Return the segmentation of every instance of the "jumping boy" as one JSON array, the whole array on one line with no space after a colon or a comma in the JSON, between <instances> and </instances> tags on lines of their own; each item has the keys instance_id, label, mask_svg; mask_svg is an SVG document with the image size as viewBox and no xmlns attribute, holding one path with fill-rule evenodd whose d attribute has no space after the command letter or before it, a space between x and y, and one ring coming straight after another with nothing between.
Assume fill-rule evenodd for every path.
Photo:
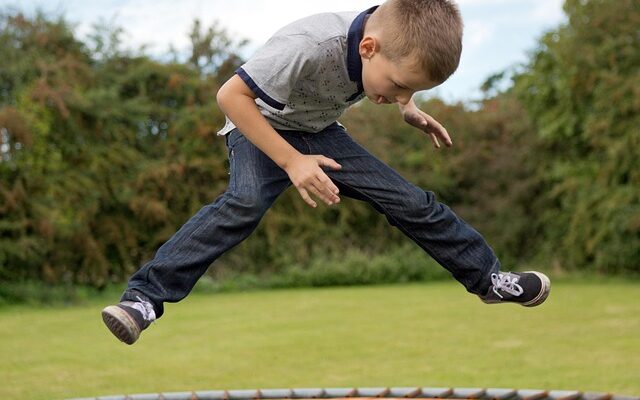
<instances>
[{"instance_id":1,"label":"jumping boy","mask_svg":"<svg viewBox=\"0 0 640 400\"><path fill-rule=\"evenodd\" d=\"M317 198L329 205L339 204L341 195L368 202L454 276L469 291L487 303L513 302L526 306L537 306L546 300L550 289L550 280L540 272L501 272L499 261L481 235L444 205L436 201L434 194L413 185L354 141L336 120L348 107L366 97L375 104L397 103L405 121L428 134L436 147L453 145L447 131L433 118L417 108L411 97L417 92L430 89L444 82L457 68L462 50L462 21L456 5L450 0L389 0L382 5L362 12L328 13L310 16L282 28L222 86L217 95L218 105L227 117L227 123L220 134L226 135L230 161L230 180L228 189L212 203L205 206L156 252L155 257L132 276L119 304L107 307L102 312L104 322L116 337L127 344L135 342L142 331L163 314L163 303L183 300L214 260L250 235L266 211L280 194L292 184L306 203L315 209Z\"/></svg>"}]
</instances>

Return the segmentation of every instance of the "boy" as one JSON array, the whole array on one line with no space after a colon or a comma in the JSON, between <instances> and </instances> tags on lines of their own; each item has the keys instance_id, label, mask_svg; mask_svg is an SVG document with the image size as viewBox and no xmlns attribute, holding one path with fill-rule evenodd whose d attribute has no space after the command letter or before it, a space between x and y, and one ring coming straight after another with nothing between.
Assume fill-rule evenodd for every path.
<instances>
[{"instance_id":1,"label":"boy","mask_svg":"<svg viewBox=\"0 0 640 400\"><path fill-rule=\"evenodd\" d=\"M220 133L226 135L231 167L229 189L211 204L204 207L159 249L155 257L132 276L119 304L105 308L102 313L105 324L117 338L128 344L135 342L142 331L163 314L163 302L175 302L184 298L215 259L248 236L280 193L293 184L305 202L315 208L319 199L329 205L338 204L342 195L368 202L444 267L471 292L487 303L513 302L526 306L537 306L547 298L550 288L549 278L539 272L505 273L499 271L500 263L482 237L444 205L437 202L433 194L411 184L352 140L337 119L348 107L366 96L376 104L397 103L406 122L426 132L438 149L441 141L449 147L452 142L446 130L434 119L417 108L412 99L414 92L430 89L444 82L457 68L461 54L462 22L456 5L450 0L389 0L362 13L352 12L319 14L295 22L278 31L217 93L218 104L227 117L227 123Z\"/></svg>"}]
</instances>

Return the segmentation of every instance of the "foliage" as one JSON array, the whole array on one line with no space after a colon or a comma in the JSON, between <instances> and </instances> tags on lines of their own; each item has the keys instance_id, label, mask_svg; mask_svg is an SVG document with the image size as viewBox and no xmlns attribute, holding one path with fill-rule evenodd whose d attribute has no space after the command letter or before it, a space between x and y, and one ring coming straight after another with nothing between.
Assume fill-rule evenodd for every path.
<instances>
[{"instance_id":1,"label":"foliage","mask_svg":"<svg viewBox=\"0 0 640 400\"><path fill-rule=\"evenodd\" d=\"M215 92L242 62L238 50L246 41L235 41L217 24L207 28L195 21L190 34L192 49L188 61L156 61L143 53L122 50L121 29L99 24L84 43L76 38L66 20L12 13L0 15L0 201L0 280L8 282L32 280L63 285L83 284L101 288L112 282L122 283L197 210L220 195L227 186L227 151L216 133L225 120L215 103ZM446 104L434 98L419 105L446 126L454 139L454 148L435 151L426 136L403 123L395 106L381 107L365 101L350 109L341 120L353 137L373 153L420 187L430 190L484 235L508 269L532 263L615 274L640 272L640 68L640 10L635 0L568 0L565 5L568 22L545 35L526 66L490 76L483 87L486 98L471 109L464 104ZM293 189L282 195L249 239L218 259L209 274L214 278L248 276L266 286L346 284L430 279L432 262L368 204L346 199L337 207L308 208Z\"/></svg>"},{"instance_id":2,"label":"foliage","mask_svg":"<svg viewBox=\"0 0 640 400\"><path fill-rule=\"evenodd\" d=\"M234 270L225 270L214 278L207 275L199 281L194 290L201 292L209 292L230 291L263 288L323 287L330 286L347 286L392 283L422 282L439 280L450 277L449 273L426 255L419 247L410 245L401 245L381 254L369 254L357 249L347 249L341 254L337 256L316 256L306 265L296 264L288 266L277 274L255 273L239 273Z\"/></svg>"},{"instance_id":3,"label":"foliage","mask_svg":"<svg viewBox=\"0 0 640 400\"><path fill-rule=\"evenodd\" d=\"M639 271L640 261L640 143L640 7L636 0L607 1L603 0L567 0L564 7L569 20L566 24L544 36L528 67L516 80L515 92L523 101L543 144L543 155L538 158L538 175L543 178L546 189L539 222L544 236L544 250L566 267L594 269L605 272Z\"/></svg>"},{"instance_id":4,"label":"foliage","mask_svg":"<svg viewBox=\"0 0 640 400\"><path fill-rule=\"evenodd\" d=\"M128 55L113 49L94 58L83 44L75 39L64 21L49 21L42 16L30 20L19 14L1 17L0 56L6 61L1 71L3 86L0 92L0 122L2 142L0 169L0 278L5 279L37 278L49 282L78 282L101 286L112 280L124 280L192 213L222 192L226 175L223 145L215 137L216 128L224 121L213 100L220 76L200 76L199 71L184 65L160 63L142 55ZM236 59L230 48L226 49L229 59Z\"/></svg>"}]
</instances>

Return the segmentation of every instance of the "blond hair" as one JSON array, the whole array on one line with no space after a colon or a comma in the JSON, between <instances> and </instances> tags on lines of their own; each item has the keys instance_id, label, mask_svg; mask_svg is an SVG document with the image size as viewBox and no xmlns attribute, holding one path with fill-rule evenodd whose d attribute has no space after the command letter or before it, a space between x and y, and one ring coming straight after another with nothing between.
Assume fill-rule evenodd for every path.
<instances>
[{"instance_id":1,"label":"blond hair","mask_svg":"<svg viewBox=\"0 0 640 400\"><path fill-rule=\"evenodd\" d=\"M458 8L452 0L388 0L378 8L372 16L372 23L381 28L381 53L393 61L398 61L411 55L425 73L428 73L431 80L440 83L444 82L458 67L462 48L463 23Z\"/></svg>"}]
</instances>

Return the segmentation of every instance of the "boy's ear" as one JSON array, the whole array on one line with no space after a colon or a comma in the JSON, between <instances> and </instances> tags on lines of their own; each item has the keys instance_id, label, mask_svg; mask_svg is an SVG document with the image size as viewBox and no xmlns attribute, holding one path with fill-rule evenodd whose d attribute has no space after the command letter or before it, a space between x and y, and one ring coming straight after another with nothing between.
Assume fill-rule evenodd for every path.
<instances>
[{"instance_id":1,"label":"boy's ear","mask_svg":"<svg viewBox=\"0 0 640 400\"><path fill-rule=\"evenodd\" d=\"M365 36L361 41L359 45L359 52L361 57L366 59L370 59L373 55L379 51L380 47L378 42L376 38L371 36Z\"/></svg>"}]
</instances>

